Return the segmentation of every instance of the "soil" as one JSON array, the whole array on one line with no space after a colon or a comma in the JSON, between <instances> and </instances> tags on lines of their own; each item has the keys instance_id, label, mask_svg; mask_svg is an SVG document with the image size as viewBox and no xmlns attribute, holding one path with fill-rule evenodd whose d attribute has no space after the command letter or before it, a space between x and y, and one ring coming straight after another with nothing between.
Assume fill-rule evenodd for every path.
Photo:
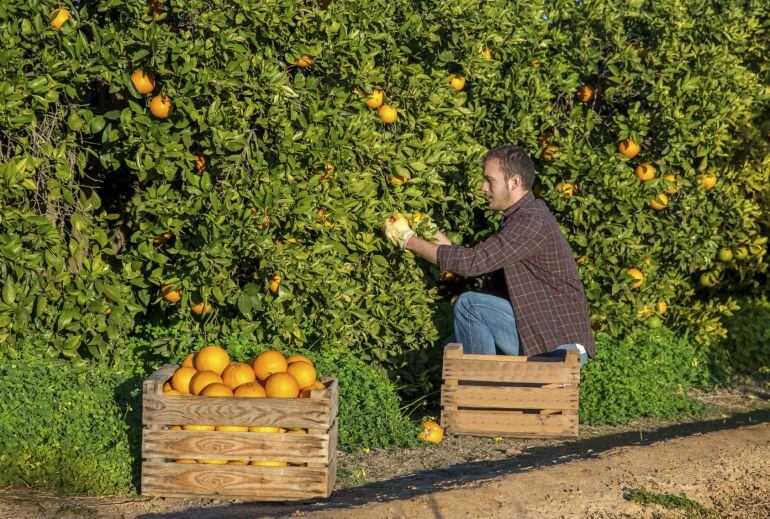
<instances>
[{"instance_id":1,"label":"soil","mask_svg":"<svg viewBox=\"0 0 770 519\"><path fill-rule=\"evenodd\" d=\"M582 427L579 440L553 441L504 439L448 436L441 445L423 449L406 449L341 455L337 487L329 500L306 504L267 504L217 500L126 497L62 497L30 489L10 488L0 489L0 517L45 517L207 518L222 517L243 518L287 516L328 518L467 517L664 517L721 517L770 518L770 393L757 386L744 386L725 391L697 394L698 398L718 409L706 419L676 423L641 421L621 427ZM667 508L662 504L640 504L629 499L629 492L640 489L660 494L684 495L691 500L689 508Z\"/></svg>"}]
</instances>

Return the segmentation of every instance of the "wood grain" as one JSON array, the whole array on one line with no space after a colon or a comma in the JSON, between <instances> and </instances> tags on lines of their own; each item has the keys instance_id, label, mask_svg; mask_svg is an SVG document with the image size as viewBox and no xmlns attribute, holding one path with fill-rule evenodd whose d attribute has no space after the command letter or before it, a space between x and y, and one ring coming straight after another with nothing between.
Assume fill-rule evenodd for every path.
<instances>
[{"instance_id":1,"label":"wood grain","mask_svg":"<svg viewBox=\"0 0 770 519\"><path fill-rule=\"evenodd\" d=\"M579 379L579 368L572 366L568 366L561 362L502 362L494 360L494 356L489 360L477 360L444 358L443 375L444 380L506 382L546 384L551 383L565 383L576 384Z\"/></svg>"},{"instance_id":2,"label":"wood grain","mask_svg":"<svg viewBox=\"0 0 770 519\"><path fill-rule=\"evenodd\" d=\"M443 384L441 390L441 405L448 407L475 407L509 409L578 409L579 399L577 387L550 389L534 387L514 387L459 385L451 385Z\"/></svg>"},{"instance_id":3,"label":"wood grain","mask_svg":"<svg viewBox=\"0 0 770 519\"><path fill-rule=\"evenodd\" d=\"M515 414L503 411L457 410L459 411L444 411L444 417L446 424L451 431L460 434L487 436L529 437L572 437L577 436L578 422L577 415L547 414Z\"/></svg>"}]
</instances>

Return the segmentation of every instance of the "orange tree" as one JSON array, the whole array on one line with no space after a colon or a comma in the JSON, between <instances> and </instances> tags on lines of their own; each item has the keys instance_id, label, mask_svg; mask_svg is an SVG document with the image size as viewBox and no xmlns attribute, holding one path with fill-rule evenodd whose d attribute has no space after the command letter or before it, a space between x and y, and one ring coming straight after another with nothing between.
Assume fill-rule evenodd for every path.
<instances>
[{"instance_id":1,"label":"orange tree","mask_svg":"<svg viewBox=\"0 0 770 519\"><path fill-rule=\"evenodd\" d=\"M685 1L652 7L643 2L548 2L453 0L270 1L172 0L53 3L34 0L9 0L0 7L0 67L0 177L2 213L0 335L7 350L28 334L44 334L53 354L106 356L141 315L161 314L211 338L234 328L253 333L256 340L276 347L348 349L420 379L419 353L437 343L441 318L437 269L388 246L378 227L393 210L427 213L462 244L472 244L490 233L480 189L479 160L487 148L506 141L523 144L536 159L539 173L536 191L557 214L579 262L595 329L618 333L637 325L691 326L704 344L724 333L720 318L736 307L729 292L750 288L765 269L766 239L758 233L762 197L768 193L768 129L762 126L768 108L767 15L762 2Z\"/></svg>"}]
</instances>

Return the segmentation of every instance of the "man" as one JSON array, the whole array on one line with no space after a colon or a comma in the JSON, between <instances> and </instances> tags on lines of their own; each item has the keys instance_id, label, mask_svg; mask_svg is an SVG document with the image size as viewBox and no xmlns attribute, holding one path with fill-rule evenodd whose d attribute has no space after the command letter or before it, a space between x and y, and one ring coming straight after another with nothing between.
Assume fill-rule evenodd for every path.
<instances>
[{"instance_id":1,"label":"man","mask_svg":"<svg viewBox=\"0 0 770 519\"><path fill-rule=\"evenodd\" d=\"M520 146L502 145L489 151L484 159L482 188L490 208L504 213L499 231L473 247L466 248L453 243L440 231L436 231L432 242L418 238L403 217L389 219L385 225L385 233L391 243L413 252L443 269L467 277L491 274L485 287L490 293L466 292L458 297L454 309L456 341L463 344L466 353L495 354L497 349L508 355L537 355L562 356L569 350L578 350L581 366L596 353L584 291L570 247L553 216L544 202L534 197L532 190L535 172L532 162Z\"/></svg>"}]
</instances>

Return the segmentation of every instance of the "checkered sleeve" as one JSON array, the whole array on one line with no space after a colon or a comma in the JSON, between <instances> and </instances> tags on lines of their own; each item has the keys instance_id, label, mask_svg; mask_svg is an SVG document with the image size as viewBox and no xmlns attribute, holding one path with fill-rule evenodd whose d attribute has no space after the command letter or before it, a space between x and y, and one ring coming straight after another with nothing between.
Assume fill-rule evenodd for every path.
<instances>
[{"instance_id":1,"label":"checkered sleeve","mask_svg":"<svg viewBox=\"0 0 770 519\"><path fill-rule=\"evenodd\" d=\"M528 257L537 253L545 243L547 235L543 221L534 215L527 216L508 223L504 228L476 246L468 248L457 245L440 245L437 251L437 263L441 270L447 270L465 277L474 277L495 271L509 266Z\"/></svg>"}]
</instances>

